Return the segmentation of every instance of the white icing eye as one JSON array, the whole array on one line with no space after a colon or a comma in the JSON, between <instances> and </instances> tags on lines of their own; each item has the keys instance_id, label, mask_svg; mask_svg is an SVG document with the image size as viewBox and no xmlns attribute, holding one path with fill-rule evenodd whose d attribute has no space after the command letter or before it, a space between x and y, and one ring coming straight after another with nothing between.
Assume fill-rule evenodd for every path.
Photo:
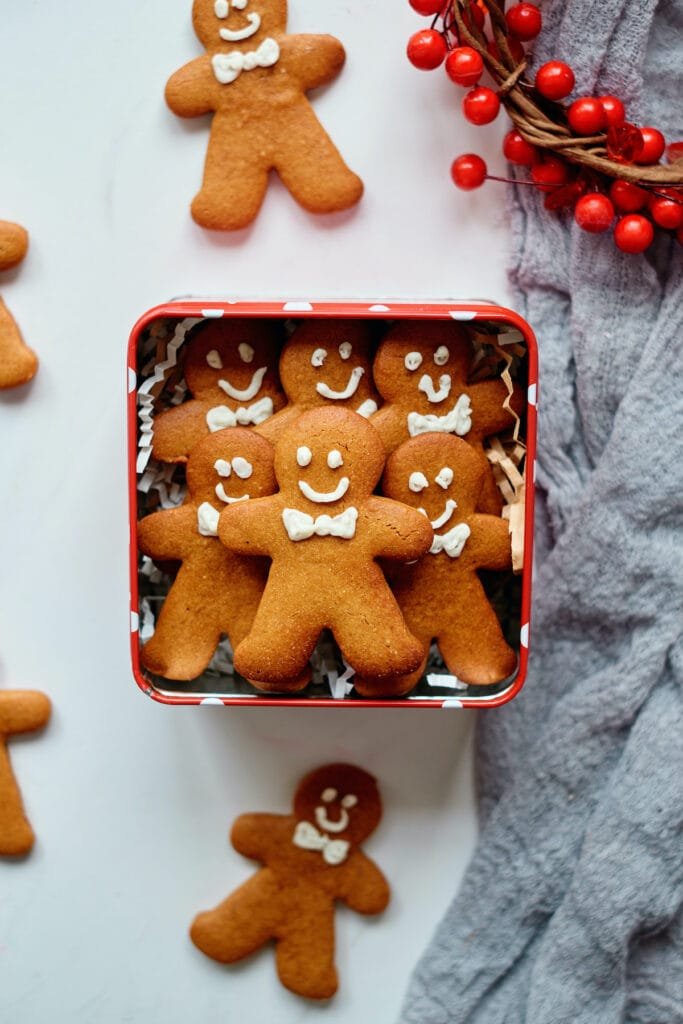
<instances>
[{"instance_id":1,"label":"white icing eye","mask_svg":"<svg viewBox=\"0 0 683 1024\"><path fill-rule=\"evenodd\" d=\"M247 479L253 474L253 466L249 461L241 457L237 456L232 461L232 468L236 475L241 479Z\"/></svg>"},{"instance_id":2,"label":"white icing eye","mask_svg":"<svg viewBox=\"0 0 683 1024\"><path fill-rule=\"evenodd\" d=\"M321 367L325 361L327 356L327 352L324 348L315 349L311 357L311 365L315 367Z\"/></svg>"},{"instance_id":3,"label":"white icing eye","mask_svg":"<svg viewBox=\"0 0 683 1024\"><path fill-rule=\"evenodd\" d=\"M233 7L239 10L242 10L246 8L248 0L232 0Z\"/></svg>"},{"instance_id":4,"label":"white icing eye","mask_svg":"<svg viewBox=\"0 0 683 1024\"><path fill-rule=\"evenodd\" d=\"M212 350L207 353L206 357L206 361L209 366L214 369L223 369L223 363L220 355L217 350Z\"/></svg>"},{"instance_id":5,"label":"white icing eye","mask_svg":"<svg viewBox=\"0 0 683 1024\"><path fill-rule=\"evenodd\" d=\"M306 446L302 446L297 449L297 462L300 467L306 467L311 463L312 457L312 451Z\"/></svg>"},{"instance_id":6,"label":"white icing eye","mask_svg":"<svg viewBox=\"0 0 683 1024\"><path fill-rule=\"evenodd\" d=\"M218 475L224 478L229 478L231 474L231 466L230 462L219 458L214 464L214 468Z\"/></svg>"},{"instance_id":7,"label":"white icing eye","mask_svg":"<svg viewBox=\"0 0 683 1024\"><path fill-rule=\"evenodd\" d=\"M454 475L453 470L449 467L443 467L435 479L435 481L441 488L446 489L449 487L453 480Z\"/></svg>"},{"instance_id":8,"label":"white icing eye","mask_svg":"<svg viewBox=\"0 0 683 1024\"><path fill-rule=\"evenodd\" d=\"M330 803L336 800L338 794L336 789L332 788L327 788L321 793L321 798L324 803Z\"/></svg>"},{"instance_id":9,"label":"white icing eye","mask_svg":"<svg viewBox=\"0 0 683 1024\"><path fill-rule=\"evenodd\" d=\"M348 809L352 808L356 806L358 802L358 797L352 794L348 794L343 797L341 801L342 808Z\"/></svg>"},{"instance_id":10,"label":"white icing eye","mask_svg":"<svg viewBox=\"0 0 683 1024\"><path fill-rule=\"evenodd\" d=\"M416 471L411 474L409 478L409 488L413 493L418 493L429 486L428 481L424 474L422 472Z\"/></svg>"},{"instance_id":11,"label":"white icing eye","mask_svg":"<svg viewBox=\"0 0 683 1024\"><path fill-rule=\"evenodd\" d=\"M405 368L412 372L413 372L419 368L423 361L422 355L418 352L411 352L406 355L404 362Z\"/></svg>"},{"instance_id":12,"label":"white icing eye","mask_svg":"<svg viewBox=\"0 0 683 1024\"><path fill-rule=\"evenodd\" d=\"M327 461L328 467L332 469L340 468L343 464L343 458L341 454L338 450L331 450L328 454Z\"/></svg>"},{"instance_id":13,"label":"white icing eye","mask_svg":"<svg viewBox=\"0 0 683 1024\"><path fill-rule=\"evenodd\" d=\"M352 353L352 347L351 343L347 342L342 342L339 346L339 354L343 360L348 360Z\"/></svg>"},{"instance_id":14,"label":"white icing eye","mask_svg":"<svg viewBox=\"0 0 683 1024\"><path fill-rule=\"evenodd\" d=\"M450 353L446 346L441 346L437 348L434 354L434 363L438 366L443 366L448 361Z\"/></svg>"},{"instance_id":15,"label":"white icing eye","mask_svg":"<svg viewBox=\"0 0 683 1024\"><path fill-rule=\"evenodd\" d=\"M229 11L229 5L228 0L215 0L214 9L216 17L220 19L224 19L228 17Z\"/></svg>"},{"instance_id":16,"label":"white icing eye","mask_svg":"<svg viewBox=\"0 0 683 1024\"><path fill-rule=\"evenodd\" d=\"M253 361L255 352L252 346L247 343L239 343L238 349L241 360L245 363L250 363Z\"/></svg>"}]
</instances>

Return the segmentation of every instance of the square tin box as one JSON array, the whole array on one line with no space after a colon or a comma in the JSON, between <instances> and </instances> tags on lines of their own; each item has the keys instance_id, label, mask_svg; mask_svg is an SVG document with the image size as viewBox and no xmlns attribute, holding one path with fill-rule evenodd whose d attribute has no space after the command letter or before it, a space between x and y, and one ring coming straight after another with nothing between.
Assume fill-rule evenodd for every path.
<instances>
[{"instance_id":1,"label":"square tin box","mask_svg":"<svg viewBox=\"0 0 683 1024\"><path fill-rule=\"evenodd\" d=\"M371 707L442 708L497 707L512 699L523 685L527 671L531 593L538 364L536 341L530 326L515 312L487 301L290 301L176 300L147 311L134 326L130 336L127 361L127 394L130 539L130 631L133 674L139 687L152 698L164 704L202 704L307 707ZM184 467L154 463L150 451L155 412L180 403L187 396L180 366L182 346L191 329L203 320L226 317L276 319L288 330L304 319L356 318L369 321L379 336L396 321L455 320L469 333L480 362L495 362L497 375L520 386L528 400L514 432L493 442L501 459L488 455L507 470L502 485L508 504L503 514L510 518L516 573L480 574L503 627L507 641L519 656L513 676L493 686L468 686L449 674L434 646L425 674L415 689L403 698L366 699L354 694L351 673L330 654L332 643L323 637L312 660L315 675L306 690L293 696L262 693L232 670L230 649L224 641L208 669L198 679L178 683L148 673L140 663L140 646L153 629L154 618L169 587L171 566L158 566L138 554L137 519L156 509L181 504L184 492Z\"/></svg>"}]
</instances>

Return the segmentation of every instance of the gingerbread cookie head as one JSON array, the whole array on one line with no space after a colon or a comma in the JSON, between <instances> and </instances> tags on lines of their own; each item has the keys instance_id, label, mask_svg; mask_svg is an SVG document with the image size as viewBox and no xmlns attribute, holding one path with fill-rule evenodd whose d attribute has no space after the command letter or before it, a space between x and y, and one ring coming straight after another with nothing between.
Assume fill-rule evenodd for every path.
<instances>
[{"instance_id":1,"label":"gingerbread cookie head","mask_svg":"<svg viewBox=\"0 0 683 1024\"><path fill-rule=\"evenodd\" d=\"M231 430L224 430L207 436L193 448L187 464L187 483L192 502L197 505L198 531L204 536L216 536L220 512L231 505L271 494L276 490L273 468L273 449L269 442L247 429L238 427Z\"/></svg>"},{"instance_id":2,"label":"gingerbread cookie head","mask_svg":"<svg viewBox=\"0 0 683 1024\"><path fill-rule=\"evenodd\" d=\"M282 401L277 372L278 339L273 325L246 318L231 318L207 322L189 342L184 361L185 378L190 391L198 400L216 403L215 415L206 417L211 430L217 430L232 424L221 420L219 409L242 410L242 426L263 422Z\"/></svg>"},{"instance_id":3,"label":"gingerbread cookie head","mask_svg":"<svg viewBox=\"0 0 683 1024\"><path fill-rule=\"evenodd\" d=\"M325 321L307 320L298 326L283 350L280 362L280 378L290 403L307 408L327 404L349 408L368 417L377 410L378 402L372 379L371 340L367 325L358 320L329 320Z\"/></svg>"},{"instance_id":4,"label":"gingerbread cookie head","mask_svg":"<svg viewBox=\"0 0 683 1024\"><path fill-rule=\"evenodd\" d=\"M385 459L384 449L378 433L362 416L344 409L332 408L318 408L302 414L284 434L276 446L275 459L275 473L284 499L309 513L324 512L327 507L337 508L362 502L370 496L380 477Z\"/></svg>"},{"instance_id":5,"label":"gingerbread cookie head","mask_svg":"<svg viewBox=\"0 0 683 1024\"><path fill-rule=\"evenodd\" d=\"M212 51L225 48L228 43L232 49L245 47L252 50L265 41L270 35L283 33L286 29L287 17L287 0L195 0L193 7L193 24L198 37L207 50Z\"/></svg>"},{"instance_id":6,"label":"gingerbread cookie head","mask_svg":"<svg viewBox=\"0 0 683 1024\"><path fill-rule=\"evenodd\" d=\"M453 523L474 512L486 475L486 467L472 448L464 441L450 434L426 433L405 442L389 457L382 481L382 491L386 496L417 508L426 515L435 531L446 531Z\"/></svg>"},{"instance_id":7,"label":"gingerbread cookie head","mask_svg":"<svg viewBox=\"0 0 683 1024\"><path fill-rule=\"evenodd\" d=\"M307 822L323 832L352 845L359 845L378 827L382 814L382 805L376 780L364 770L348 764L331 764L313 771L302 780L295 794L293 805L294 814L298 822Z\"/></svg>"}]
</instances>

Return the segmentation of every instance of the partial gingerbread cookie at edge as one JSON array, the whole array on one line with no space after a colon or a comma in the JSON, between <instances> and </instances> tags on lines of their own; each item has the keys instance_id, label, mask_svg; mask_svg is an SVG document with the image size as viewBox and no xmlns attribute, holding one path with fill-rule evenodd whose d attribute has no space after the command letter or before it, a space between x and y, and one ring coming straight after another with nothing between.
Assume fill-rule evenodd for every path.
<instances>
[{"instance_id":1,"label":"partial gingerbread cookie at edge","mask_svg":"<svg viewBox=\"0 0 683 1024\"><path fill-rule=\"evenodd\" d=\"M44 727L50 717L51 707L49 699L42 693L35 691L0 691L0 856L18 856L28 853L33 846L35 837L33 830L24 812L20 791L13 773L7 748L7 740L16 735L35 731Z\"/></svg>"},{"instance_id":2,"label":"partial gingerbread cookie at edge","mask_svg":"<svg viewBox=\"0 0 683 1024\"><path fill-rule=\"evenodd\" d=\"M295 794L292 815L246 814L234 821L230 842L238 852L264 866L215 909L197 915L189 932L195 945L208 956L222 963L233 963L250 955L274 938L276 945L276 965L281 984L299 995L313 999L325 999L333 996L339 986L334 960L334 903L339 900L361 915L381 914L390 900L389 886L381 871L359 846L377 828L383 811L376 780L364 770L348 764L330 764L311 773L302 780Z\"/></svg>"},{"instance_id":3,"label":"partial gingerbread cookie at edge","mask_svg":"<svg viewBox=\"0 0 683 1024\"><path fill-rule=\"evenodd\" d=\"M175 72L166 85L166 100L171 110L182 118L213 114L202 188L192 203L192 217L203 227L219 230L243 229L256 218L267 188L269 171L274 168L293 197L311 213L330 213L351 207L360 200L364 188L360 178L349 169L314 113L305 93L334 79L344 65L345 53L342 44L330 35L286 35L287 0L242 0L237 4L222 0L194 0L193 21L196 34L208 52Z\"/></svg>"},{"instance_id":4,"label":"partial gingerbread cookie at edge","mask_svg":"<svg viewBox=\"0 0 683 1024\"><path fill-rule=\"evenodd\" d=\"M24 342L17 324L2 300L0 298L0 389L9 389L26 384L34 377L38 367L38 358ZM21 226L8 222L0 221L0 271L8 270L18 265L25 257L28 247L28 234Z\"/></svg>"}]
</instances>

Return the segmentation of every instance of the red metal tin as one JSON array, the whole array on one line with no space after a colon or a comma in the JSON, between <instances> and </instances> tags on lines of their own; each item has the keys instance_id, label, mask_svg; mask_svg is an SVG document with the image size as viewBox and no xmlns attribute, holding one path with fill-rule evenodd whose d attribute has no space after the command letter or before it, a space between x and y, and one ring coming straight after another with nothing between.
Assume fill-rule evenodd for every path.
<instances>
[{"instance_id":1,"label":"red metal tin","mask_svg":"<svg viewBox=\"0 0 683 1024\"><path fill-rule=\"evenodd\" d=\"M376 708L450 708L499 707L515 697L524 684L528 666L531 603L538 380L538 358L535 335L525 320L509 309L481 300L469 302L428 301L408 302L394 300L374 301L262 301L176 300L150 309L137 321L130 334L127 359L128 476L129 488L130 639L133 674L140 689L159 703L174 705L212 704L246 706ZM395 699L335 699L331 697L291 697L262 694L194 693L174 691L172 685L161 687L142 669L139 654L139 594L137 528L138 499L136 466L138 451L138 401L137 397L138 351L141 335L155 320L166 319L237 317L298 319L354 318L383 321L448 319L467 324L484 323L508 326L519 333L527 350L526 468L524 535L524 560L521 578L519 661L517 673L504 689L488 695L418 696Z\"/></svg>"}]
</instances>

